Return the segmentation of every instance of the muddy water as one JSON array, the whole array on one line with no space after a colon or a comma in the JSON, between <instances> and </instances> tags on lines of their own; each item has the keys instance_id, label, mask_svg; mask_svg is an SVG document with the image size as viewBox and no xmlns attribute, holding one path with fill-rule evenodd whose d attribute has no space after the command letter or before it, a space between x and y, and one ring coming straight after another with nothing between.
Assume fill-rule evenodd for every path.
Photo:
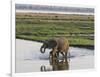
<instances>
[{"instance_id":1,"label":"muddy water","mask_svg":"<svg viewBox=\"0 0 100 77\"><path fill-rule=\"evenodd\" d=\"M16 64L15 62L16 66L16 72L19 73L26 72L30 72L45 71L52 71L63 70L67 70L71 69L70 65L72 66L74 65L71 65L68 59L66 60L67 59L61 60L49 60L49 54L50 50L48 49L46 49L46 52L44 54L40 53L40 48L42 44L42 43L37 42L29 41L24 40L16 39ZM70 56L68 56L68 58L70 57L70 59L79 58L86 56L93 56L94 54L94 50L91 50L83 48L74 47L70 47L69 52L70 52ZM60 57L62 57L61 54ZM91 66L92 68L92 65Z\"/></svg>"}]
</instances>

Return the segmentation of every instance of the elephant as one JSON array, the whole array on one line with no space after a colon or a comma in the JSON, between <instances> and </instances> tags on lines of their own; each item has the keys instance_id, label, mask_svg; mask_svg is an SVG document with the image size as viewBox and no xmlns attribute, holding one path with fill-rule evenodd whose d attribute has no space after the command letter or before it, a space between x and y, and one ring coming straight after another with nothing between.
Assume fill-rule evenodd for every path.
<instances>
[{"instance_id":1,"label":"elephant","mask_svg":"<svg viewBox=\"0 0 100 77\"><path fill-rule=\"evenodd\" d=\"M52 55L52 57L58 57L60 52L63 56L64 57L68 58L67 57L68 50L69 48L69 44L68 40L64 37L60 37L58 38L54 38L44 41L43 44L40 49L41 53L45 53L46 48L51 49L53 50L50 52L50 55Z\"/></svg>"}]
</instances>

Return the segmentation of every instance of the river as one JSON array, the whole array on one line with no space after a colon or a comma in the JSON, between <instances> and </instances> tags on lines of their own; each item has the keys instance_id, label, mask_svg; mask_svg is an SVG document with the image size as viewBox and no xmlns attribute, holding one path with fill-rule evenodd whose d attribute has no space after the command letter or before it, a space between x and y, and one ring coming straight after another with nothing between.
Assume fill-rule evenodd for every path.
<instances>
[{"instance_id":1,"label":"river","mask_svg":"<svg viewBox=\"0 0 100 77\"><path fill-rule=\"evenodd\" d=\"M49 58L49 54L50 50L48 49L46 49L46 51L43 55L40 51L40 48L42 44L43 43L32 41L23 40L19 39L16 39L16 64L15 62L16 66L15 64L16 68L15 68L16 73L32 72L46 71L50 71L65 70L83 69L92 68L94 67L94 50L86 49L85 48L71 47L69 48L70 56L67 57L71 59L69 62L69 60L65 61L67 60L61 61L51 61L54 63L50 63ZM58 63L58 64L55 63L59 62Z\"/></svg>"}]
</instances>

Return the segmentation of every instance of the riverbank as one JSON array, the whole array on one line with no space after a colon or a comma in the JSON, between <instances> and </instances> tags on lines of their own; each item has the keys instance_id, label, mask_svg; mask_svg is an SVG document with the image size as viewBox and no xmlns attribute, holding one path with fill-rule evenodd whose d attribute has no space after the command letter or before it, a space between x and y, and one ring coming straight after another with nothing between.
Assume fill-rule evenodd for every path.
<instances>
[{"instance_id":1,"label":"riverbank","mask_svg":"<svg viewBox=\"0 0 100 77\"><path fill-rule=\"evenodd\" d=\"M87 48L87 47L91 49L92 48L94 44L94 15L84 15L74 14L76 15L72 14L65 14L43 13L16 13L16 38L24 39L26 40L39 41L39 42L50 39L50 38L61 37L66 37L69 41L71 46L74 45L72 46L77 46L77 45L82 47L83 46ZM91 45L92 47L90 47Z\"/></svg>"}]
</instances>

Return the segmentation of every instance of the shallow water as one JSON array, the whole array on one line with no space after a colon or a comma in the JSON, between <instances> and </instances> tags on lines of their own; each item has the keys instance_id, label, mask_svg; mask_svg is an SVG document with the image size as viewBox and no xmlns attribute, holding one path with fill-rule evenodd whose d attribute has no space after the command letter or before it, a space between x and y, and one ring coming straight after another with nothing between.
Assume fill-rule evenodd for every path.
<instances>
[{"instance_id":1,"label":"shallow water","mask_svg":"<svg viewBox=\"0 0 100 77\"><path fill-rule=\"evenodd\" d=\"M42 44L42 43L30 41L21 40L17 39L16 42L16 53L19 53L20 51L20 55L17 55L17 59L18 58L26 60L48 60L49 59L49 55L50 49L46 49L46 51L43 55L40 51L40 48ZM69 48L70 56L68 54L68 57L72 58L79 57L83 56L92 55L94 54L94 50L87 49L83 48L73 47L71 47Z\"/></svg>"},{"instance_id":2,"label":"shallow water","mask_svg":"<svg viewBox=\"0 0 100 77\"><path fill-rule=\"evenodd\" d=\"M55 70L53 71L58 70L67 70L71 69L68 67L70 66L68 62L70 61L66 60L58 60L60 61L56 60L49 60L49 54L50 50L48 49L46 49L46 51L43 55L40 51L40 48L42 44L42 43L37 42L29 41L24 40L16 39L16 72L28 72L43 71L50 71ZM83 48L73 47L71 47L69 48L70 56L68 56L68 58L72 58L70 59L86 56L93 56L94 54L94 50L87 49ZM60 58L62 57L60 54Z\"/></svg>"}]
</instances>

